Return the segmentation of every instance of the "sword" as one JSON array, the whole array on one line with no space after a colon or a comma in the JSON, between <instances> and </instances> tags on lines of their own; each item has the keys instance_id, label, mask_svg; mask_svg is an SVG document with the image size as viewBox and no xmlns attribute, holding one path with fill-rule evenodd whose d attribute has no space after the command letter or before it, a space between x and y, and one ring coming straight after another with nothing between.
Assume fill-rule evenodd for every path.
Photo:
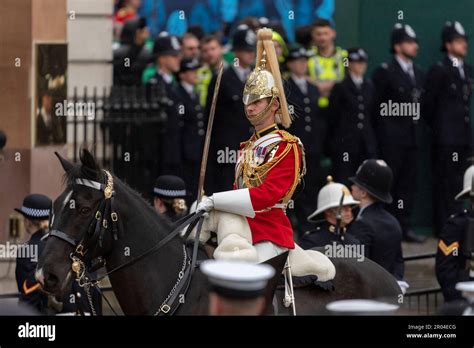
<instances>
[{"instance_id":1,"label":"sword","mask_svg":"<svg viewBox=\"0 0 474 348\"><path fill-rule=\"evenodd\" d=\"M343 191L341 198L340 199L340 200L336 215L336 234L338 237L338 238L342 240L341 230L342 212L343 202L345 195Z\"/></svg>"},{"instance_id":2,"label":"sword","mask_svg":"<svg viewBox=\"0 0 474 348\"><path fill-rule=\"evenodd\" d=\"M208 158L211 136L212 130L215 114L215 110L217 101L217 97L219 90L224 66L222 61L219 68L213 95L208 122L201 163L200 170L200 174L198 184L197 205L201 200L204 193L204 184Z\"/></svg>"}]
</instances>

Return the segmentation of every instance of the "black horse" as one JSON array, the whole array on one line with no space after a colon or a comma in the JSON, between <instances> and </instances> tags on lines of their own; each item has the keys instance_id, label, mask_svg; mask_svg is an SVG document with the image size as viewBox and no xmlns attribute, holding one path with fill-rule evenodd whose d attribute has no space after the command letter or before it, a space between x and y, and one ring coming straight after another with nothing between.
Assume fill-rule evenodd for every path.
<instances>
[{"instance_id":1,"label":"black horse","mask_svg":"<svg viewBox=\"0 0 474 348\"><path fill-rule=\"evenodd\" d=\"M104 198L104 191L85 185L77 185L78 180L107 184L107 175L97 164L88 150L81 150L81 165L75 165L58 156L65 171L65 191L55 200L52 231L60 231L56 238L49 237L38 263L37 278L43 285L43 291L59 294L69 287L73 277L71 256L76 249L74 242L82 239L86 235L97 213L101 209ZM129 262L168 236L173 227L153 210L151 206L136 192L113 176L114 202L113 210L118 214L115 239L110 227L91 246L90 258L104 257L107 272ZM154 315L173 291L177 283L178 275L183 269L183 239L176 235L157 251L113 273L109 276L112 287L123 311L127 315ZM367 259L363 263L348 259L334 259L337 275L333 282L334 290L323 290L313 285L295 288L297 314L317 314L324 313L325 304L334 300L352 298L376 298L391 302L399 301L400 289L392 276L384 269ZM185 296L179 299L181 304L175 313L180 315L195 314L207 314L208 304L207 281L198 268L194 273ZM276 291L276 298L279 302L277 313L290 314L290 311L282 306L283 291ZM272 313L271 300L276 282L272 282L273 290L270 286L267 292L267 314ZM281 260L277 259L278 268L283 267ZM205 253L201 251L200 259L206 258Z\"/></svg>"},{"instance_id":2,"label":"black horse","mask_svg":"<svg viewBox=\"0 0 474 348\"><path fill-rule=\"evenodd\" d=\"M175 285L183 265L183 240L177 235L164 245L160 250L110 275L112 287L123 311L127 315L152 315L158 310ZM90 257L103 256L108 271L126 263L144 252L168 235L172 228L169 222L156 213L152 207L136 192L114 176L113 180L114 196L114 210L118 213L117 227L118 235L116 241L111 230L103 234L101 250L94 250ZM86 233L88 227L104 198L103 192L90 187L78 185L76 179L84 179L99 182L106 182L105 174L96 163L89 151L81 150L81 165L75 165L59 157L65 173L65 190L54 202L54 216L51 229L62 231L74 240L80 240ZM49 237L37 266L37 279L43 283L43 290L52 293L62 293L63 289L67 289L74 276L71 270L71 254L75 248L63 239ZM179 308L179 314L207 313L207 296L206 279L198 270L194 274L186 295Z\"/></svg>"}]
</instances>

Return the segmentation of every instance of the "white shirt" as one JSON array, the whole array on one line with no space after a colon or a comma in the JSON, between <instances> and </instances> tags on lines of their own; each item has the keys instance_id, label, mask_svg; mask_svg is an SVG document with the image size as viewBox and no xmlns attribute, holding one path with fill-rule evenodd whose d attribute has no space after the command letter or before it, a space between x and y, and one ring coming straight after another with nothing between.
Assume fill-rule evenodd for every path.
<instances>
[{"instance_id":1,"label":"white shirt","mask_svg":"<svg viewBox=\"0 0 474 348\"><path fill-rule=\"evenodd\" d=\"M360 219L363 212L367 207L373 204L374 203L371 203L363 207L361 207L356 217L356 220Z\"/></svg>"},{"instance_id":2,"label":"white shirt","mask_svg":"<svg viewBox=\"0 0 474 348\"><path fill-rule=\"evenodd\" d=\"M358 88L362 85L363 81L363 77L359 76L355 76L354 74L350 73L349 74L353 82Z\"/></svg>"},{"instance_id":3,"label":"white shirt","mask_svg":"<svg viewBox=\"0 0 474 348\"><path fill-rule=\"evenodd\" d=\"M306 95L307 93L307 81L305 77L299 77L292 73L291 76L291 77L295 83L299 88L302 93Z\"/></svg>"},{"instance_id":4,"label":"white shirt","mask_svg":"<svg viewBox=\"0 0 474 348\"><path fill-rule=\"evenodd\" d=\"M250 73L250 68L245 68L245 69L239 66L233 66L234 69L237 74L237 75L242 82L245 82L247 78L247 77Z\"/></svg>"},{"instance_id":5,"label":"white shirt","mask_svg":"<svg viewBox=\"0 0 474 348\"><path fill-rule=\"evenodd\" d=\"M159 73L162 77L165 82L165 83L170 84L173 82L173 76L171 74L167 74L163 72L159 71Z\"/></svg>"},{"instance_id":6,"label":"white shirt","mask_svg":"<svg viewBox=\"0 0 474 348\"><path fill-rule=\"evenodd\" d=\"M455 57L451 55L448 55L449 59L452 61L453 65L453 67L456 67L459 71L460 75L462 79L465 79L465 75L463 67L464 64L462 59Z\"/></svg>"},{"instance_id":7,"label":"white shirt","mask_svg":"<svg viewBox=\"0 0 474 348\"><path fill-rule=\"evenodd\" d=\"M182 86L190 96L194 96L195 95L194 90L194 86L184 81L181 81L181 84Z\"/></svg>"},{"instance_id":8,"label":"white shirt","mask_svg":"<svg viewBox=\"0 0 474 348\"><path fill-rule=\"evenodd\" d=\"M411 60L407 61L401 58L400 56L396 55L395 54L395 58L402 68L404 72L408 74L414 81L415 79L415 77L413 67L413 63Z\"/></svg>"}]
</instances>

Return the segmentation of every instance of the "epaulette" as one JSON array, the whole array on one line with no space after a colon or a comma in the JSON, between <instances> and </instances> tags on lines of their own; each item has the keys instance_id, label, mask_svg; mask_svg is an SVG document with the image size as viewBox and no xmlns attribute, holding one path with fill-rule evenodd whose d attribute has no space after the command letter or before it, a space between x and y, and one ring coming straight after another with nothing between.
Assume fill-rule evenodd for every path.
<instances>
[{"instance_id":1,"label":"epaulette","mask_svg":"<svg viewBox=\"0 0 474 348\"><path fill-rule=\"evenodd\" d=\"M278 133L282 136L282 140L289 143L296 143L300 142L299 138L284 130L279 130Z\"/></svg>"}]
</instances>

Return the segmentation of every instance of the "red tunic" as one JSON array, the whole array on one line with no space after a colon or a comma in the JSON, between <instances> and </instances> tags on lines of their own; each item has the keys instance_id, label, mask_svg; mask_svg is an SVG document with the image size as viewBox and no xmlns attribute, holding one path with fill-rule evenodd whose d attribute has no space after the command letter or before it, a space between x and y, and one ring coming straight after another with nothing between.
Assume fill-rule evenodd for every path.
<instances>
[{"instance_id":1,"label":"red tunic","mask_svg":"<svg viewBox=\"0 0 474 348\"><path fill-rule=\"evenodd\" d=\"M261 185L249 188L251 203L256 214L254 218L247 218L251 231L254 244L263 241L271 241L279 246L292 249L294 248L293 232L290 220L282 208L272 208L270 211L258 212L271 207L280 202L292 186L295 180L295 161L298 160L301 167L301 154L298 146L298 151L290 150L268 173ZM285 149L287 142L283 139L279 144L274 157L279 156ZM241 149L246 145L243 142ZM235 184L233 188L237 188Z\"/></svg>"}]
</instances>

